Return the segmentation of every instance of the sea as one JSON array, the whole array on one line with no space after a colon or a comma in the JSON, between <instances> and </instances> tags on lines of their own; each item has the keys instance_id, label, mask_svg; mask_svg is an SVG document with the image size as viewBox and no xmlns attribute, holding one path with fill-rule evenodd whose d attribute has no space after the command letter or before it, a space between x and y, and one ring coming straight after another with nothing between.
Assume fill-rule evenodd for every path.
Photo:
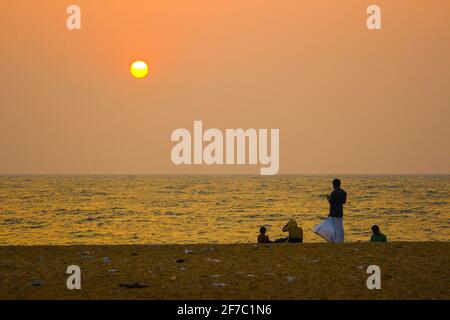
<instances>
[{"instance_id":1,"label":"sea","mask_svg":"<svg viewBox=\"0 0 450 320\"><path fill-rule=\"evenodd\" d=\"M66 245L89 244L195 244L255 243L260 226L266 226L269 237L273 240L286 236L281 230L289 218L294 218L304 231L304 242L325 242L312 231L314 226L328 217L328 204L326 197L332 190L331 182L334 177L326 175L288 175L266 176L236 175L173 175L51 176L10 176L0 176L0 245ZM348 194L344 212L345 242L367 241L370 237L372 225L377 224L390 241L450 241L450 175L344 175L339 177L342 181L342 187Z\"/></svg>"}]
</instances>

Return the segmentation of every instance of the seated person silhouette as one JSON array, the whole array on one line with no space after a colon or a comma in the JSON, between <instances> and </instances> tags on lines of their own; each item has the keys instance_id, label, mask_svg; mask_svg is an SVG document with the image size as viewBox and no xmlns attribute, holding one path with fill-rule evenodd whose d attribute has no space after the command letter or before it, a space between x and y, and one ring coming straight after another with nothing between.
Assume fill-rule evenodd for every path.
<instances>
[{"instance_id":1,"label":"seated person silhouette","mask_svg":"<svg viewBox=\"0 0 450 320\"><path fill-rule=\"evenodd\" d=\"M275 242L280 243L282 242L299 243L303 242L303 229L297 225L296 221L293 219L289 219L288 223L282 228L283 233L284 232L288 232L288 237L284 238L277 239Z\"/></svg>"},{"instance_id":2,"label":"seated person silhouette","mask_svg":"<svg viewBox=\"0 0 450 320\"><path fill-rule=\"evenodd\" d=\"M266 233L267 230L266 229L263 225L260 229L260 233L257 238L257 242L260 243L270 243L273 242L269 240L269 237Z\"/></svg>"},{"instance_id":3,"label":"seated person silhouette","mask_svg":"<svg viewBox=\"0 0 450 320\"><path fill-rule=\"evenodd\" d=\"M371 228L371 229L373 233L371 237L370 242L387 242L387 237L383 234L381 233L378 225L373 225Z\"/></svg>"}]
</instances>

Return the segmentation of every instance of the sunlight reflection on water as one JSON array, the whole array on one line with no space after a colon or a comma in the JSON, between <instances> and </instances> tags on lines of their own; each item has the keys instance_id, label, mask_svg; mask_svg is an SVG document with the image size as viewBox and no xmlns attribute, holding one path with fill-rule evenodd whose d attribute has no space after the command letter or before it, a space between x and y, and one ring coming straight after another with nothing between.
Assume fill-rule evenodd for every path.
<instances>
[{"instance_id":1,"label":"sunlight reflection on water","mask_svg":"<svg viewBox=\"0 0 450 320\"><path fill-rule=\"evenodd\" d=\"M331 177L293 175L269 177L251 176L0 176L0 245L61 244L213 243L255 242L259 226L265 225L272 239L284 236L280 229L289 217L294 217L303 228L306 242L323 242L310 229L328 215L328 207L325 197L331 190ZM403 241L450 241L450 175L435 176L342 176L343 187L348 193L348 202L345 209L346 241L367 240L370 236L370 226L377 223L390 240Z\"/></svg>"}]
</instances>

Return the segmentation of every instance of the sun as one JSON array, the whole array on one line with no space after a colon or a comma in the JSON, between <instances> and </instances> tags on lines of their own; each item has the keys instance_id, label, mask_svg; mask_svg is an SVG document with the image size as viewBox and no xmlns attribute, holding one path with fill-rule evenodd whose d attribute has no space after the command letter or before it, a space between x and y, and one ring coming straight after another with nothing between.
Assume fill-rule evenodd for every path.
<instances>
[{"instance_id":1,"label":"sun","mask_svg":"<svg viewBox=\"0 0 450 320\"><path fill-rule=\"evenodd\" d=\"M133 77L138 78L143 78L146 76L147 76L149 69L148 70L148 65L143 61L134 61L131 65L130 67L130 71Z\"/></svg>"}]
</instances>

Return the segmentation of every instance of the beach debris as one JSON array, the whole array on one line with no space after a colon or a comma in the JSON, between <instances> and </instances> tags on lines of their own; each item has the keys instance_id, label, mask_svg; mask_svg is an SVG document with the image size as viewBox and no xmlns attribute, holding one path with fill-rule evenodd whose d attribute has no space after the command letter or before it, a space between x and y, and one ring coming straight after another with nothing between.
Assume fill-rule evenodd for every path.
<instances>
[{"instance_id":1,"label":"beach debris","mask_svg":"<svg viewBox=\"0 0 450 320\"><path fill-rule=\"evenodd\" d=\"M191 249L186 249L184 250L185 254L191 254L195 252Z\"/></svg>"},{"instance_id":2,"label":"beach debris","mask_svg":"<svg viewBox=\"0 0 450 320\"><path fill-rule=\"evenodd\" d=\"M40 287L43 283L43 281L39 279L32 279L29 284L32 287Z\"/></svg>"},{"instance_id":3,"label":"beach debris","mask_svg":"<svg viewBox=\"0 0 450 320\"><path fill-rule=\"evenodd\" d=\"M136 288L148 288L148 285L139 282L136 282L132 283L123 283L118 285L122 288L127 288L131 289Z\"/></svg>"},{"instance_id":4,"label":"beach debris","mask_svg":"<svg viewBox=\"0 0 450 320\"><path fill-rule=\"evenodd\" d=\"M120 271L117 269L109 269L108 272L111 273L116 273Z\"/></svg>"},{"instance_id":5,"label":"beach debris","mask_svg":"<svg viewBox=\"0 0 450 320\"><path fill-rule=\"evenodd\" d=\"M219 274L212 274L214 275L209 275L210 278L218 278L222 276Z\"/></svg>"},{"instance_id":6,"label":"beach debris","mask_svg":"<svg viewBox=\"0 0 450 320\"><path fill-rule=\"evenodd\" d=\"M188 270L186 269L188 268L181 266L177 268L182 271Z\"/></svg>"},{"instance_id":7,"label":"beach debris","mask_svg":"<svg viewBox=\"0 0 450 320\"><path fill-rule=\"evenodd\" d=\"M294 276L288 276L287 279L288 282L293 282L294 281L296 277Z\"/></svg>"},{"instance_id":8,"label":"beach debris","mask_svg":"<svg viewBox=\"0 0 450 320\"><path fill-rule=\"evenodd\" d=\"M175 259L175 263L181 263L185 262L185 259L180 258L176 260Z\"/></svg>"},{"instance_id":9,"label":"beach debris","mask_svg":"<svg viewBox=\"0 0 450 320\"><path fill-rule=\"evenodd\" d=\"M257 275L251 274L247 274L247 277L254 277Z\"/></svg>"},{"instance_id":10,"label":"beach debris","mask_svg":"<svg viewBox=\"0 0 450 320\"><path fill-rule=\"evenodd\" d=\"M320 259L315 259L317 260L305 260L305 263L307 263L311 264L320 262Z\"/></svg>"},{"instance_id":11,"label":"beach debris","mask_svg":"<svg viewBox=\"0 0 450 320\"><path fill-rule=\"evenodd\" d=\"M207 258L207 261L213 263L218 263L221 261L219 259L211 258Z\"/></svg>"},{"instance_id":12,"label":"beach debris","mask_svg":"<svg viewBox=\"0 0 450 320\"><path fill-rule=\"evenodd\" d=\"M362 266L358 266L355 268L362 270L365 268Z\"/></svg>"},{"instance_id":13,"label":"beach debris","mask_svg":"<svg viewBox=\"0 0 450 320\"><path fill-rule=\"evenodd\" d=\"M174 280L178 279L177 278L176 276L173 276L169 279Z\"/></svg>"},{"instance_id":14,"label":"beach debris","mask_svg":"<svg viewBox=\"0 0 450 320\"><path fill-rule=\"evenodd\" d=\"M227 285L224 283L218 282L214 282L210 284L213 286L218 287L224 287Z\"/></svg>"},{"instance_id":15,"label":"beach debris","mask_svg":"<svg viewBox=\"0 0 450 320\"><path fill-rule=\"evenodd\" d=\"M111 259L108 257L103 257L103 263L107 264L111 263Z\"/></svg>"},{"instance_id":16,"label":"beach debris","mask_svg":"<svg viewBox=\"0 0 450 320\"><path fill-rule=\"evenodd\" d=\"M89 251L83 251L85 252L81 252L81 258L84 259L92 259L94 258Z\"/></svg>"}]
</instances>

